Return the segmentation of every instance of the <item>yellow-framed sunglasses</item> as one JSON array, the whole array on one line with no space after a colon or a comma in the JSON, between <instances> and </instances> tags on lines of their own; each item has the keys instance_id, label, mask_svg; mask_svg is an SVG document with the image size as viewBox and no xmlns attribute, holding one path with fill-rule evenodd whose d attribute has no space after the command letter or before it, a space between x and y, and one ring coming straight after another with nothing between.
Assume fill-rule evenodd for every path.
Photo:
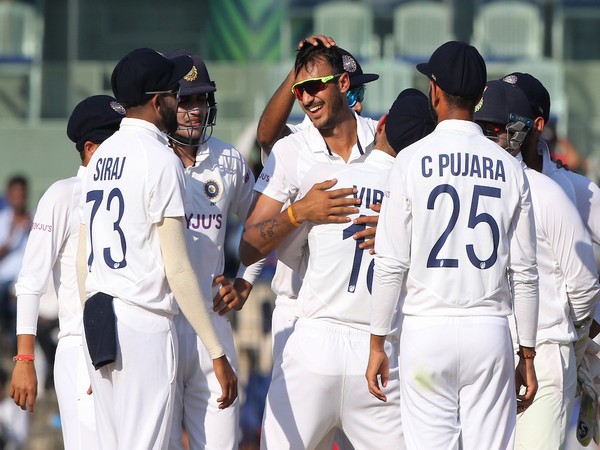
<instances>
[{"instance_id":1,"label":"yellow-framed sunglasses","mask_svg":"<svg viewBox=\"0 0 600 450\"><path fill-rule=\"evenodd\" d=\"M314 96L319 92L323 91L327 86L327 83L343 75L343 73L342 73L321 77L311 78L295 83L292 87L292 92L298 100L301 100L304 93L305 92L312 96Z\"/></svg>"}]
</instances>

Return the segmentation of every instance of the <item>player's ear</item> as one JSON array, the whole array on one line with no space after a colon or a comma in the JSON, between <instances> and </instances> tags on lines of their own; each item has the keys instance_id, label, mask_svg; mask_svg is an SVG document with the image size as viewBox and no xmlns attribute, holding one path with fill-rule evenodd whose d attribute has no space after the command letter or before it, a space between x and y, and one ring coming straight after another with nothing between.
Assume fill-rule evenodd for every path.
<instances>
[{"instance_id":1,"label":"player's ear","mask_svg":"<svg viewBox=\"0 0 600 450\"><path fill-rule=\"evenodd\" d=\"M385 132L385 128L387 121L388 116L387 114L383 114L380 118L377 124L376 131L377 134L383 133Z\"/></svg>"},{"instance_id":2,"label":"player's ear","mask_svg":"<svg viewBox=\"0 0 600 450\"><path fill-rule=\"evenodd\" d=\"M340 77L338 81L341 92L346 93L350 88L350 81L349 76L347 72L344 72Z\"/></svg>"},{"instance_id":3,"label":"player's ear","mask_svg":"<svg viewBox=\"0 0 600 450\"><path fill-rule=\"evenodd\" d=\"M543 118L541 117L537 117L534 121L533 129L540 133L543 131L545 124L545 122Z\"/></svg>"}]
</instances>

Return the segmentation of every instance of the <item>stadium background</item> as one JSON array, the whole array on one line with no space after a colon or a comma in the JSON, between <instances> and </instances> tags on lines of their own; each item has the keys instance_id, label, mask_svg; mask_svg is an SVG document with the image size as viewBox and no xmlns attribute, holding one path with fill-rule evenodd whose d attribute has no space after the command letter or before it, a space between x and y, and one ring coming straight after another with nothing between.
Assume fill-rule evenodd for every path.
<instances>
[{"instance_id":1,"label":"stadium background","mask_svg":"<svg viewBox=\"0 0 600 450\"><path fill-rule=\"evenodd\" d=\"M448 38L467 41L477 46L486 59L490 80L515 70L527 71L539 77L550 88L559 138L568 139L587 162L587 175L598 181L600 173L600 0L348 0L334 3L320 0L83 0L0 0L0 184L15 172L26 175L30 181L30 206L33 210L43 191L55 180L75 175L79 159L65 133L67 116L78 102L91 94L110 93L110 76L116 61L135 47L149 47L164 51L181 48L197 52L205 59L212 79L216 81L218 113L214 136L237 145L253 164L258 164L254 132L264 105L291 68L298 40L315 32L333 36L339 45L356 55L365 71L380 73L381 79L368 85L363 113L378 119L401 90L412 85L426 92L427 80L414 69L414 63L426 61L431 51ZM272 299L268 286L269 273L265 273L264 282L258 286L242 314L234 316L242 384L248 384L250 376L269 373L269 321ZM27 448L51 449L61 448L54 401L48 392L31 424L31 438ZM408 21L399 11L409 6L413 15ZM300 110L295 106L293 115L300 120ZM264 377L253 381L264 384Z\"/></svg>"}]
</instances>

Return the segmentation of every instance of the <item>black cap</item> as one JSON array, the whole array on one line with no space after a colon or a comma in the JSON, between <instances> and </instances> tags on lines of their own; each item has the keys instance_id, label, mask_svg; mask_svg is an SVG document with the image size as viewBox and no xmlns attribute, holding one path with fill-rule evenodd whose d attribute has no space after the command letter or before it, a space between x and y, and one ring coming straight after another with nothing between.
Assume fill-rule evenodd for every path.
<instances>
[{"instance_id":1,"label":"black cap","mask_svg":"<svg viewBox=\"0 0 600 450\"><path fill-rule=\"evenodd\" d=\"M435 129L436 125L431 113L429 106L429 100L426 95L416 89L410 88L402 91L394 102L389 111L385 127L386 138L391 147L398 153L403 149L431 133Z\"/></svg>"},{"instance_id":2,"label":"black cap","mask_svg":"<svg viewBox=\"0 0 600 450\"><path fill-rule=\"evenodd\" d=\"M215 83L211 80L205 64L199 55L179 49L166 53L165 56L170 59L176 58L182 56L187 56L192 57L193 65L190 71L184 76L180 82L180 96L208 93L212 93L216 91Z\"/></svg>"},{"instance_id":3,"label":"black cap","mask_svg":"<svg viewBox=\"0 0 600 450\"><path fill-rule=\"evenodd\" d=\"M113 71L111 79L112 90L117 100L125 107L143 105L153 96L145 93L164 91L176 88L179 82L191 69L193 60L188 56L182 56L172 59L168 59L160 53L150 48L139 48L132 51L120 60Z\"/></svg>"},{"instance_id":4,"label":"black cap","mask_svg":"<svg viewBox=\"0 0 600 450\"><path fill-rule=\"evenodd\" d=\"M427 63L417 64L417 69L433 81L444 91L449 94L461 97L478 97L483 91L487 77L486 66L482 57L476 48L464 42L450 41L442 45L434 51Z\"/></svg>"},{"instance_id":5,"label":"black cap","mask_svg":"<svg viewBox=\"0 0 600 450\"><path fill-rule=\"evenodd\" d=\"M551 105L549 93L540 81L533 76L527 73L514 72L502 78L503 81L518 86L524 93L527 97L531 106L532 112L535 117L542 117L546 123L549 121L550 105Z\"/></svg>"},{"instance_id":6,"label":"black cap","mask_svg":"<svg viewBox=\"0 0 600 450\"><path fill-rule=\"evenodd\" d=\"M344 70L349 74L350 82L350 89L354 89L366 83L377 80L380 76L377 74L365 74L357 60L347 51L339 47L338 48L342 54L343 66Z\"/></svg>"},{"instance_id":7,"label":"black cap","mask_svg":"<svg viewBox=\"0 0 600 450\"><path fill-rule=\"evenodd\" d=\"M501 80L494 80L487 83L481 101L475 108L474 119L477 122L488 122L506 126L511 121L508 115L515 114L531 120L531 109L527 98L521 89L515 85L507 83Z\"/></svg>"},{"instance_id":8,"label":"black cap","mask_svg":"<svg viewBox=\"0 0 600 450\"><path fill-rule=\"evenodd\" d=\"M69 119L67 126L67 135L71 141L75 143L78 151L82 151L86 141L89 141L100 144L118 130L120 125L121 120L125 117L125 110L115 98L107 95L96 95L87 98L80 102L74 109Z\"/></svg>"}]
</instances>

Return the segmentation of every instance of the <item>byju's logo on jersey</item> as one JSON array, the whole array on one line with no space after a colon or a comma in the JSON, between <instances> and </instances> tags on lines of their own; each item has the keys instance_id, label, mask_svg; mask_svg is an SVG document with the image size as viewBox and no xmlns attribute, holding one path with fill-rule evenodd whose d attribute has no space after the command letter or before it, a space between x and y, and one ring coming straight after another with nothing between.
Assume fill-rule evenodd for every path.
<instances>
[{"instance_id":1,"label":"byju's logo on jersey","mask_svg":"<svg viewBox=\"0 0 600 450\"><path fill-rule=\"evenodd\" d=\"M213 180L207 180L204 185L204 193L211 202L211 204L215 204L221 194L222 190L220 185L217 181Z\"/></svg>"}]
</instances>

